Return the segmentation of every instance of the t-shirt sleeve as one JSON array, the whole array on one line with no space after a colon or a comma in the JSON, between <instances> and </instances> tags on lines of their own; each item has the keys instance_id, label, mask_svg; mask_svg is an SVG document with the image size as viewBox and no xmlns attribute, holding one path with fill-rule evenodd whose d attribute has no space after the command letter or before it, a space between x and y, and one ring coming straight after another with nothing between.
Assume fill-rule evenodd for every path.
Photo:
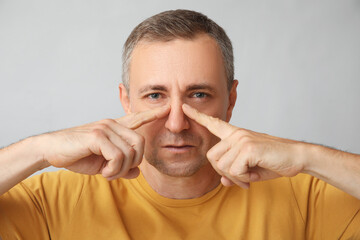
<instances>
[{"instance_id":1,"label":"t-shirt sleeve","mask_svg":"<svg viewBox=\"0 0 360 240\"><path fill-rule=\"evenodd\" d=\"M341 239L360 239L360 211L359 209L357 213L351 221L347 228L345 230L343 234Z\"/></svg>"},{"instance_id":2,"label":"t-shirt sleeve","mask_svg":"<svg viewBox=\"0 0 360 240\"><path fill-rule=\"evenodd\" d=\"M298 205L298 206L306 224L306 231L307 239L359 239L352 237L360 236L360 211L360 200L346 193L323 181L309 175L303 174L299 174L298 176L291 178L291 182Z\"/></svg>"},{"instance_id":3,"label":"t-shirt sleeve","mask_svg":"<svg viewBox=\"0 0 360 240\"><path fill-rule=\"evenodd\" d=\"M82 185L81 181L72 174L65 171L59 171L57 172L45 173L31 177L18 184L0 197L0 235L3 240L8 239L35 239L51 239L51 233L50 229L60 229L67 225L71 217L71 214L81 194ZM70 183L71 188L67 187ZM65 201L62 199L68 199Z\"/></svg>"}]
</instances>

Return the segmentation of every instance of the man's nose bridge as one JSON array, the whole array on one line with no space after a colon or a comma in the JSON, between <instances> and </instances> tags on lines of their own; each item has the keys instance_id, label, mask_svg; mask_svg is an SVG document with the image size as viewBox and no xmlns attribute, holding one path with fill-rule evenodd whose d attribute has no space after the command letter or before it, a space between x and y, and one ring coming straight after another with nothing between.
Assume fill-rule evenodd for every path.
<instances>
[{"instance_id":1,"label":"man's nose bridge","mask_svg":"<svg viewBox=\"0 0 360 240\"><path fill-rule=\"evenodd\" d=\"M168 130L174 133L178 133L184 130L189 128L189 123L182 109L183 100L179 99L173 99L170 103L170 112L167 121L166 120L165 126Z\"/></svg>"},{"instance_id":2,"label":"man's nose bridge","mask_svg":"<svg viewBox=\"0 0 360 240\"><path fill-rule=\"evenodd\" d=\"M183 100L177 99L172 101L171 100L170 106L171 110L170 108L169 118L173 118L170 120L177 121L183 121L185 117L184 113L182 109Z\"/></svg>"}]
</instances>

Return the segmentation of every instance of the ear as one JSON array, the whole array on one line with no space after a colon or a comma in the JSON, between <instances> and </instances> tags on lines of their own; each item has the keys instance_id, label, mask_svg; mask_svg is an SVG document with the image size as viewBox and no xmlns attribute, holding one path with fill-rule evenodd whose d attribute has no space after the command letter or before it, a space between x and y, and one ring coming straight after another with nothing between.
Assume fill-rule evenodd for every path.
<instances>
[{"instance_id":1,"label":"ear","mask_svg":"<svg viewBox=\"0 0 360 240\"><path fill-rule=\"evenodd\" d=\"M236 89L238 85L238 80L234 80L233 83L232 87L230 91L229 98L229 104L226 115L226 121L229 122L231 118L233 109L235 105L237 97L237 91Z\"/></svg>"},{"instance_id":2,"label":"ear","mask_svg":"<svg viewBox=\"0 0 360 240\"><path fill-rule=\"evenodd\" d=\"M124 110L127 114L130 114L131 112L130 103L129 94L127 90L123 84L121 82L119 85L119 94L120 100Z\"/></svg>"}]
</instances>

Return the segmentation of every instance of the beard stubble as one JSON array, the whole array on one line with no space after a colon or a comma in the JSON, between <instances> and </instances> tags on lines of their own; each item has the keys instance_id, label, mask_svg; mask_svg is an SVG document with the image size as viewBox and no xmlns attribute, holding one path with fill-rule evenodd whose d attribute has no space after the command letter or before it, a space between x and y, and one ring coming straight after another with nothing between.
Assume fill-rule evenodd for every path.
<instances>
[{"instance_id":1,"label":"beard stubble","mask_svg":"<svg viewBox=\"0 0 360 240\"><path fill-rule=\"evenodd\" d=\"M145 151L144 155L146 161L153 166L160 172L166 175L174 177L189 177L193 175L201 169L201 168L208 163L207 159L206 154L209 149L205 149L204 142L202 138L193 134L189 132L184 131L176 134L169 132L159 135L151 141L146 142L150 144L145 146ZM179 143L183 143L194 146L188 153L162 154L160 153L166 150L162 146L169 145L175 145Z\"/></svg>"}]
</instances>

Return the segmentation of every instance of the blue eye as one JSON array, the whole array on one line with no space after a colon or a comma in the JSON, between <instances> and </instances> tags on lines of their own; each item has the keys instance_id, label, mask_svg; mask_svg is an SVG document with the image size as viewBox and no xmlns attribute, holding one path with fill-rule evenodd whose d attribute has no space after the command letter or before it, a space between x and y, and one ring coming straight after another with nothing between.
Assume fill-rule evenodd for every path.
<instances>
[{"instance_id":1,"label":"blue eye","mask_svg":"<svg viewBox=\"0 0 360 240\"><path fill-rule=\"evenodd\" d=\"M206 93L202 92L197 92L192 95L196 98L204 98L208 96Z\"/></svg>"},{"instance_id":2,"label":"blue eye","mask_svg":"<svg viewBox=\"0 0 360 240\"><path fill-rule=\"evenodd\" d=\"M156 99L160 98L160 93L152 93L148 95L148 98L152 99Z\"/></svg>"}]
</instances>

